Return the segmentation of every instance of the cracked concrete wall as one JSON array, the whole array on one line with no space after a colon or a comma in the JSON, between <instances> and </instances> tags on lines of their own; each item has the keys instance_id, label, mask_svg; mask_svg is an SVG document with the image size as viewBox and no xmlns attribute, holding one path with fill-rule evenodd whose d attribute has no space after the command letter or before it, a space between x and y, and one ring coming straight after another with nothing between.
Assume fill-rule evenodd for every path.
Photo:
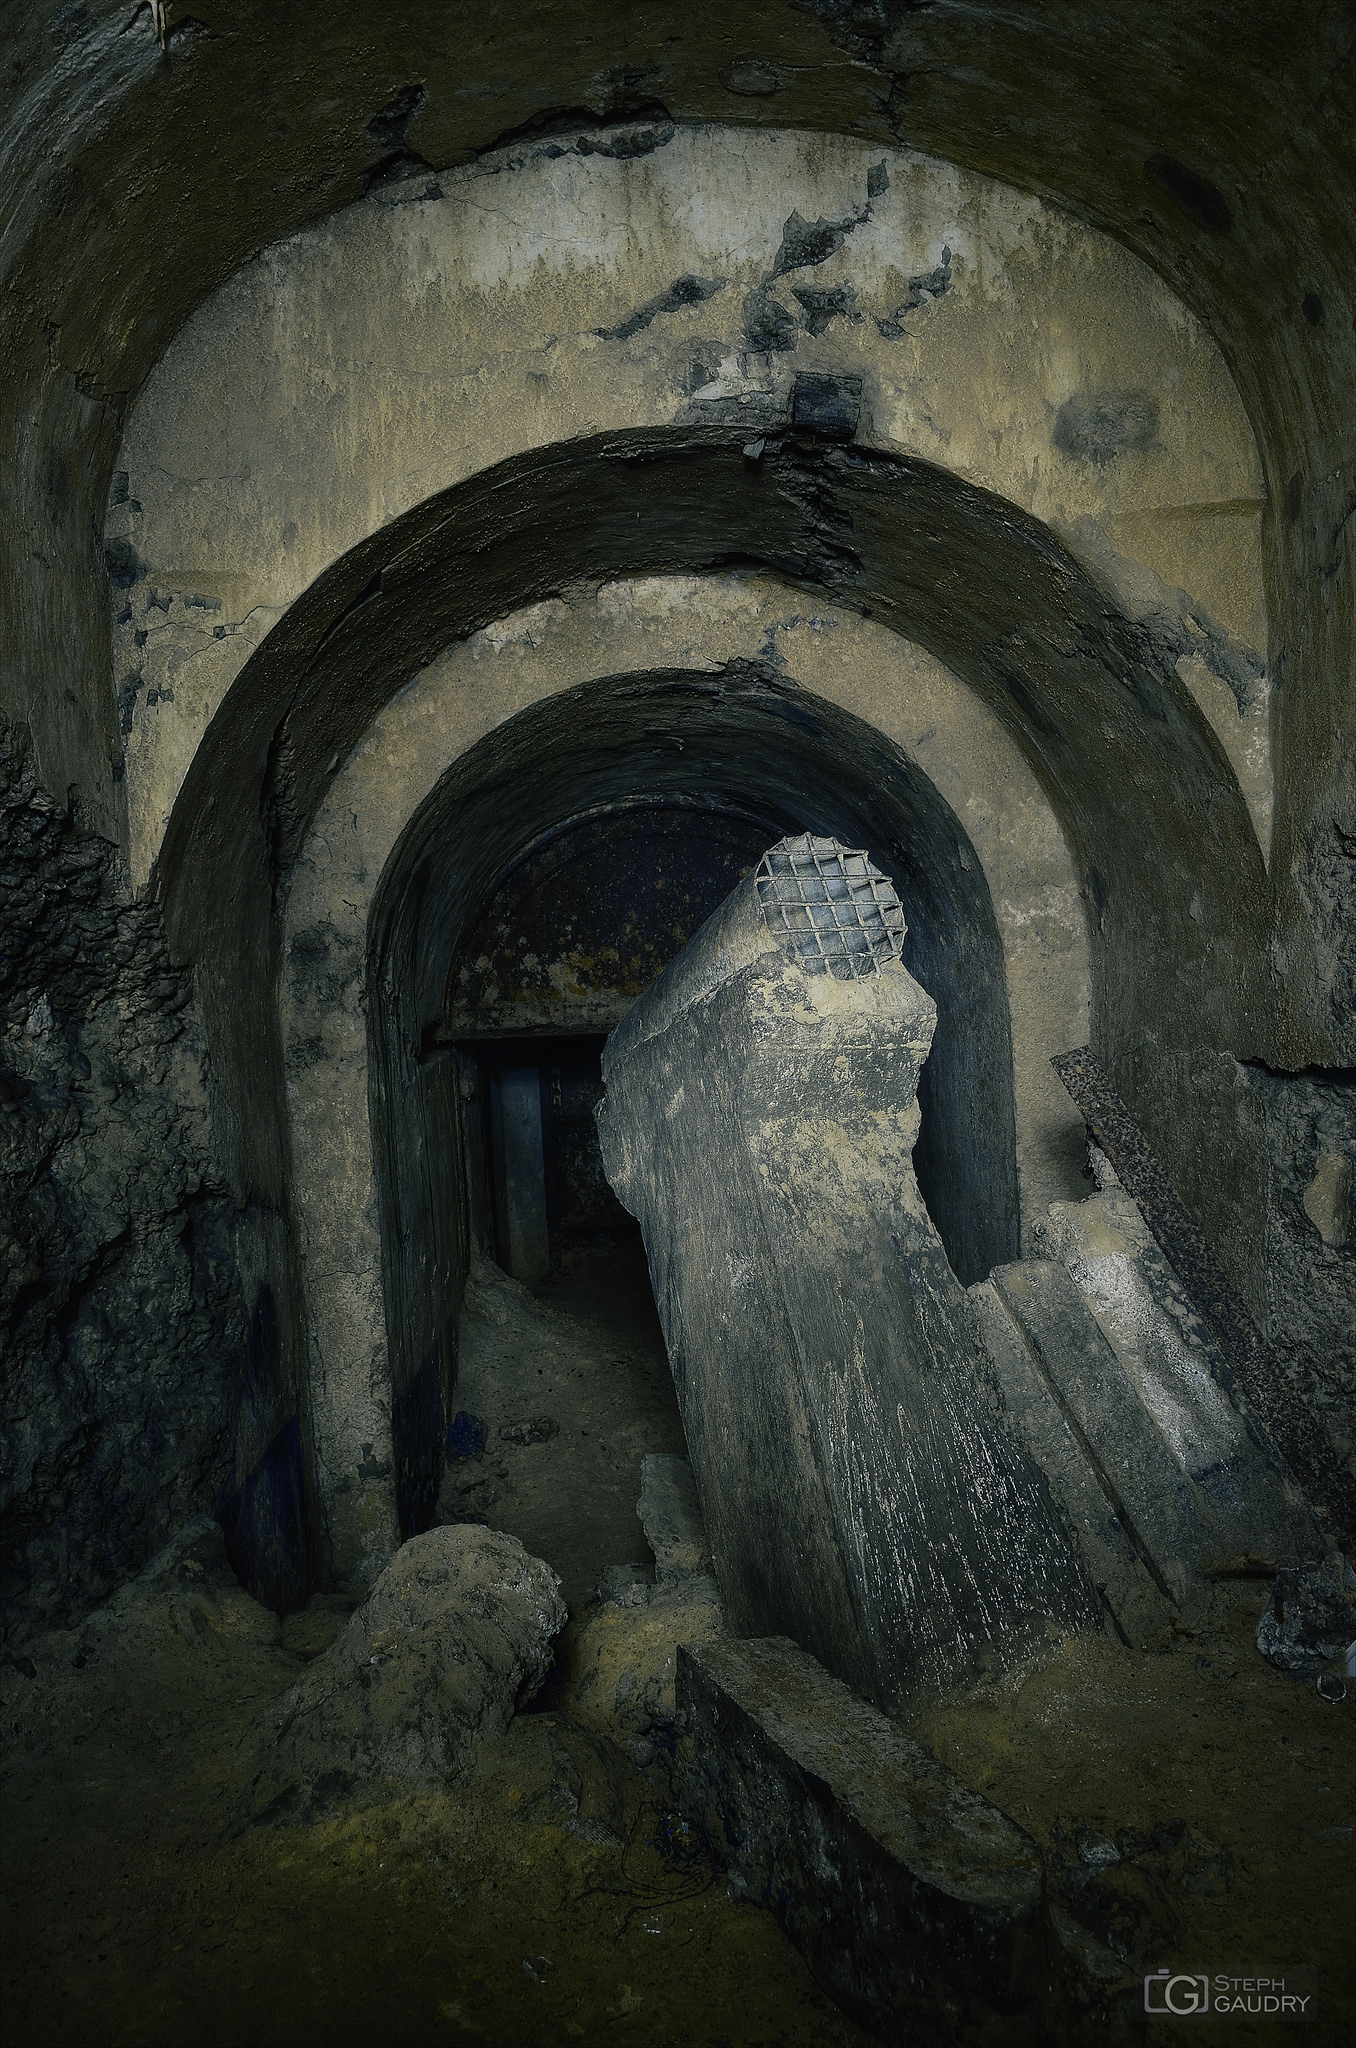
<instances>
[{"instance_id":1,"label":"cracked concrete wall","mask_svg":"<svg viewBox=\"0 0 1356 2048\"><path fill-rule=\"evenodd\" d=\"M1239 1079L1261 1110L1260 1142L1268 1162L1269 1196L1263 1257L1265 1327L1292 1380L1313 1409L1339 1454L1356 1470L1356 1203L1356 1074L1282 1074L1252 1064L1240 1070Z\"/></svg>"},{"instance_id":2,"label":"cracked concrete wall","mask_svg":"<svg viewBox=\"0 0 1356 2048\"><path fill-rule=\"evenodd\" d=\"M1039 782L993 713L929 654L880 625L828 604L808 608L772 579L745 575L632 579L526 608L470 636L422 673L385 708L331 783L291 875L285 909L281 997L292 1158L292 1212L305 1290L318 1483L339 1551L366 1574L392 1539L390 1385L378 1192L369 1106L367 917L393 849L454 760L524 708L606 676L722 671L757 660L793 687L858 715L915 762L956 815L986 880L1000 935L1011 1029L1017 1166L1023 1244L1052 1201L1082 1193L1083 1124L1048 1066L1050 1055L1087 1038L1089 973L1082 901L1069 851ZM824 776L834 775L833 753L825 749Z\"/></svg>"},{"instance_id":3,"label":"cracked concrete wall","mask_svg":"<svg viewBox=\"0 0 1356 2048\"><path fill-rule=\"evenodd\" d=\"M1143 263L1094 230L1036 199L948 164L838 136L649 124L527 140L464 169L407 178L254 259L197 310L154 369L127 416L105 527L132 882L145 882L195 748L235 675L285 608L345 551L439 489L525 450L620 426L734 420L751 434L785 421L795 375L816 372L861 380L860 442L933 461L1048 521L1136 619L1150 619L1221 738L1267 847L1271 799L1266 619L1260 576L1261 479L1251 432L1221 355L1202 327Z\"/></svg>"}]
</instances>

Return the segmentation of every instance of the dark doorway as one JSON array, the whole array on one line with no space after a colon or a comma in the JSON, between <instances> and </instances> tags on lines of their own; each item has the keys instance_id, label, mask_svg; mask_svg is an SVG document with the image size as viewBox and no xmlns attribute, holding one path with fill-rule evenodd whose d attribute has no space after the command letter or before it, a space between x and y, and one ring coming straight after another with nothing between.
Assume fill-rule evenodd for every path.
<instances>
[{"instance_id":1,"label":"dark doorway","mask_svg":"<svg viewBox=\"0 0 1356 2048\"><path fill-rule=\"evenodd\" d=\"M498 1067L500 1135L508 1103L529 1152L533 1121L541 1150L535 1223L537 1287L550 1284L552 1248L574 1210L547 1191L553 1085L548 1065L544 1122L541 1041L604 1036L768 847L785 834L810 830L865 849L898 889L909 925L903 960L937 1004L938 1026L919 1092L923 1126L914 1157L920 1188L958 1277L967 1284L1018 1251L1012 1050L1001 942L984 874L959 821L926 777L874 728L773 675L743 665L720 673L668 672L601 679L524 710L467 750L423 804L390 860L370 918L369 1085L395 1398L402 1527L423 1527L437 1496L446 1428L458 1403L458 1328L472 1247L495 1242L493 1100L484 1069ZM468 1175L468 1149L480 1144L480 1164Z\"/></svg>"},{"instance_id":2,"label":"dark doorway","mask_svg":"<svg viewBox=\"0 0 1356 2048\"><path fill-rule=\"evenodd\" d=\"M603 1091L601 1073L602 1033L568 1037L464 1040L456 1045L466 1144L470 1229L479 1247L509 1273L529 1286L540 1286L572 1250L639 1242L639 1228L621 1205L603 1174L593 1113Z\"/></svg>"},{"instance_id":3,"label":"dark doorway","mask_svg":"<svg viewBox=\"0 0 1356 2048\"><path fill-rule=\"evenodd\" d=\"M617 806L578 818L538 839L496 882L450 966L443 1030L456 1052L465 1139L470 1236L507 1273L537 1289L576 1251L640 1243L638 1227L621 1206L603 1175L593 1112L602 1093L601 1052L607 1036L637 997L684 947L781 832L777 822L721 807L649 802Z\"/></svg>"}]
</instances>

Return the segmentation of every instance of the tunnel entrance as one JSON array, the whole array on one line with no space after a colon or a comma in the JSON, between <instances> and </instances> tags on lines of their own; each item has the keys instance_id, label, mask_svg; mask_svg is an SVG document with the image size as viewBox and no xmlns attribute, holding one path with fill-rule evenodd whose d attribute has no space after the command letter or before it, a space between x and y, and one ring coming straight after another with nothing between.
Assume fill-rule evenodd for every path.
<instances>
[{"instance_id":1,"label":"tunnel entrance","mask_svg":"<svg viewBox=\"0 0 1356 2048\"><path fill-rule=\"evenodd\" d=\"M556 1039L485 1039L460 1041L455 1048L464 1122L469 1226L474 1242L508 1273L528 1286L540 1286L573 1250L638 1238L637 1229L602 1176L593 1113L602 1092L601 1058L604 1036L593 1035Z\"/></svg>"},{"instance_id":2,"label":"tunnel entrance","mask_svg":"<svg viewBox=\"0 0 1356 2048\"><path fill-rule=\"evenodd\" d=\"M607 1034L750 870L778 831L774 822L734 810L639 801L569 821L537 842L495 883L451 964L438 1038L453 1050L463 1133L468 1235L481 1254L531 1292L531 1304L478 1267L461 1333L458 1393L439 1508L447 1520L472 1515L516 1535L560 1573L572 1614L579 1614L608 1566L653 1567L635 1509L644 1455L687 1452L639 1226L618 1200L603 1171L594 1111L603 1093L601 1058Z\"/></svg>"},{"instance_id":3,"label":"tunnel entrance","mask_svg":"<svg viewBox=\"0 0 1356 2048\"><path fill-rule=\"evenodd\" d=\"M631 806L570 822L533 847L497 882L451 966L442 1029L455 1050L465 1143L469 1232L478 1246L517 1280L539 1287L580 1249L639 1244L638 1226L621 1206L603 1174L593 1113L602 1092L601 1054L608 1032L755 864L778 828L762 818L660 802Z\"/></svg>"},{"instance_id":4,"label":"tunnel entrance","mask_svg":"<svg viewBox=\"0 0 1356 2048\"><path fill-rule=\"evenodd\" d=\"M959 822L927 777L874 726L757 667L734 663L720 673L659 671L584 684L522 711L465 751L424 802L386 868L370 920L369 1096L381 1213L399 1512L406 1531L435 1518L447 1428L459 1403L459 1307L474 1246L539 1290L587 1251L570 1238L625 1229L605 1196L586 1120L598 1043L774 841L810 830L862 848L897 887L908 924L904 962L937 1003L939 1022L920 1097L922 1128L914 1159L919 1184L956 1274L966 1284L1019 1252L1011 1035L1002 947L983 869Z\"/></svg>"}]
</instances>

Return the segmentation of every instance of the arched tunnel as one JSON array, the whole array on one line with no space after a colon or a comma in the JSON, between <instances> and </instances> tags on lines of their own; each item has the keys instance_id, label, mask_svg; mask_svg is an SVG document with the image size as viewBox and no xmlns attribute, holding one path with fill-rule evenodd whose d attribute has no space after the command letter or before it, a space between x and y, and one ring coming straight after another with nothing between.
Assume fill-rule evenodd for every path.
<instances>
[{"instance_id":1,"label":"arched tunnel","mask_svg":"<svg viewBox=\"0 0 1356 2048\"><path fill-rule=\"evenodd\" d=\"M910 922L909 958L943 1017L929 1076L919 1176L956 1271L968 1282L1017 1253L1020 1244L1010 1038L998 936L982 873L953 814L904 758L891 759L872 729L760 677L727 672L718 679L667 673L615 679L518 717L463 756L410 823L376 911L377 985L391 992L370 1023L382 1077L375 1094L377 1154L393 1162L393 1181L382 1190L391 1327L401 1333L401 1362L392 1376L409 1389L410 1419L396 1430L402 1525L414 1533L431 1513L446 1422L438 1381L449 1380L462 1262L444 1279L435 1247L467 1238L459 1127L442 1124L448 1092L428 1075L448 985L485 900L531 846L558 843L585 818L599 870L613 862L613 896L597 926L597 949L625 944L621 907L645 890L668 849L636 838L637 806L681 806L698 915L679 929L689 938L772 841L805 829L868 848L898 883ZM702 832L725 818L743 829L702 856ZM659 967L681 948L670 924L651 941ZM580 899L546 899L558 916ZM422 1015L424 991L438 1004L433 1016ZM601 890L583 899L601 911Z\"/></svg>"},{"instance_id":2,"label":"arched tunnel","mask_svg":"<svg viewBox=\"0 0 1356 2048\"><path fill-rule=\"evenodd\" d=\"M1349 1905L1356 1123L1353 887L1351 23L1323 0L1270 10L765 0L738 10L570 7L187 11L89 4L12 10L5 114L4 853L3 1711L13 1742L6 1857L14 2038L366 2035L543 2044L608 2029L640 2042L1070 2041L1212 2010L1350 2023Z\"/></svg>"}]
</instances>

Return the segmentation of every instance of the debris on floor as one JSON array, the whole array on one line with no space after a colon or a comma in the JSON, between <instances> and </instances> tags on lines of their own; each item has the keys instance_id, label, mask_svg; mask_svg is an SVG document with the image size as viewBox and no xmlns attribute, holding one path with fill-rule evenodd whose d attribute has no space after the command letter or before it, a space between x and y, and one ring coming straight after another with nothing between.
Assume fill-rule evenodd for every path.
<instances>
[{"instance_id":1,"label":"debris on floor","mask_svg":"<svg viewBox=\"0 0 1356 2048\"><path fill-rule=\"evenodd\" d=\"M261 1761L253 1786L256 1816L332 1802L343 1796L370 1796L386 1779L427 1786L444 1780L469 1764L479 1740L505 1731L513 1715L539 1689L550 1665L553 1639L567 1618L555 1574L513 1538L472 1525L434 1529L405 1542L341 1634L261 1717Z\"/></svg>"},{"instance_id":2,"label":"debris on floor","mask_svg":"<svg viewBox=\"0 0 1356 2048\"><path fill-rule=\"evenodd\" d=\"M113 2048L368 2042L403 2048L470 2038L488 2048L535 2048L597 2036L646 2048L866 2048L871 2037L833 2002L804 1955L693 1794L678 1671L680 1648L713 1666L748 1649L730 1642L668 1388L657 1383L632 1262L607 1253L536 1298L498 1274L480 1274L460 1400L485 1429L482 1452L458 1463L492 1480L494 1528L459 1515L407 1545L371 1594L323 1593L281 1623L235 1583L217 1525L200 1516L80 1627L20 1643L0 1668L5 1868L3 1937L11 2034L27 2048L93 2038ZM1250 1579L1217 1581L1199 1626L1149 1656L1107 1635L1052 1642L1017 1669L929 1701L899 1738L1034 1848L1042 1867L1052 1986L985 2035L938 2002L928 2040L1015 2040L1037 2022L1054 2048L1138 2038L1146 1970L1317 1965L1327 2036L1345 2038L1356 2004L1333 1959L1345 1954L1356 1732L1351 1709L1256 1652L1262 1610L1289 1627L1294 1593ZM561 1427L531 1442L500 1433L547 1414ZM261 1730L278 1769L259 1785ZM567 1591L573 1611L546 1662Z\"/></svg>"}]
</instances>

